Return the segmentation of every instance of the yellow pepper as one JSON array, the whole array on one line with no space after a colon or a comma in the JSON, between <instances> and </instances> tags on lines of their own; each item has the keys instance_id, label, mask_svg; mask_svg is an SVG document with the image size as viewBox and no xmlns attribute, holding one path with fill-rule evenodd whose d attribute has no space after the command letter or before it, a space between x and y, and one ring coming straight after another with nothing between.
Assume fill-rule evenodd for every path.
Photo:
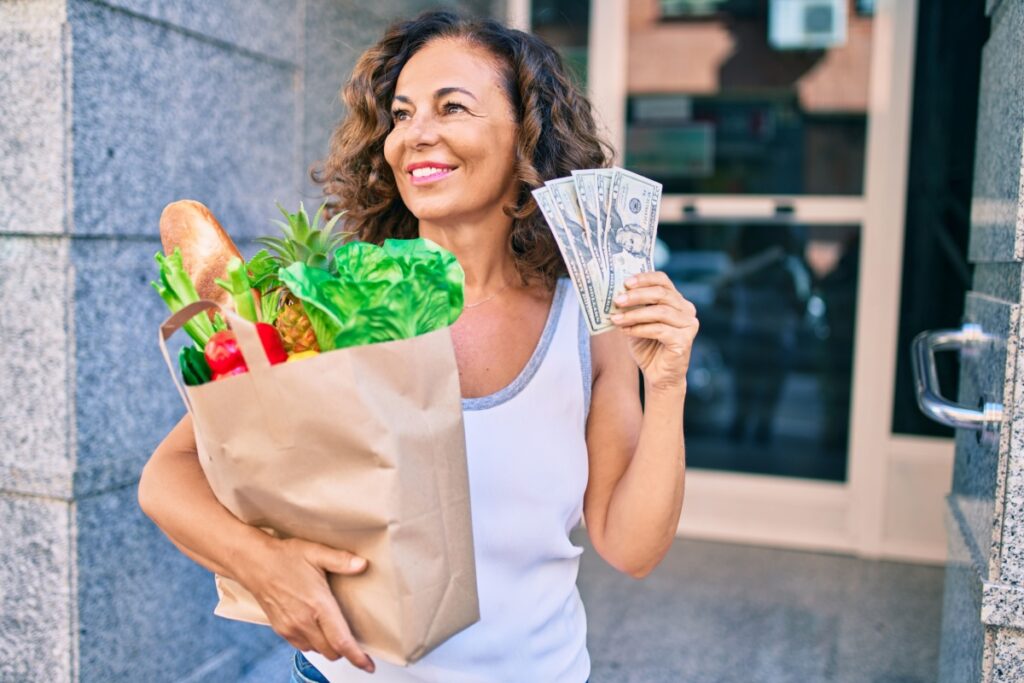
<instances>
[{"instance_id":1,"label":"yellow pepper","mask_svg":"<svg viewBox=\"0 0 1024 683\"><path fill-rule=\"evenodd\" d=\"M313 357L319 355L319 352L315 350L308 350L297 353L291 354L288 357L286 362L290 363L291 362Z\"/></svg>"}]
</instances>

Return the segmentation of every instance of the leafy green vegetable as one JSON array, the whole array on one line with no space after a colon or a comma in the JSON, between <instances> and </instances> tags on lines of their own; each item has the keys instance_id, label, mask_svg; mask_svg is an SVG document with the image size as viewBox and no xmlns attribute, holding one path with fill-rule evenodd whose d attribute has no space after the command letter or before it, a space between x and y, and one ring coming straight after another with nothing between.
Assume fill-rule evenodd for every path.
<instances>
[{"instance_id":1,"label":"leafy green vegetable","mask_svg":"<svg viewBox=\"0 0 1024 683\"><path fill-rule=\"evenodd\" d=\"M187 386L195 386L203 384L210 381L212 377L212 372L206 360L203 352L194 346L187 346L182 348L179 354L179 364L181 368L184 381Z\"/></svg>"},{"instance_id":2,"label":"leafy green vegetable","mask_svg":"<svg viewBox=\"0 0 1024 683\"><path fill-rule=\"evenodd\" d=\"M176 312L185 306L200 299L192 281L184 267L180 248L176 248L169 257L157 251L155 258L160 270L160 280L151 284L172 312ZM195 316L184 325L185 332L201 347L205 346L211 335L227 327L219 313L212 321L205 312Z\"/></svg>"},{"instance_id":3,"label":"leafy green vegetable","mask_svg":"<svg viewBox=\"0 0 1024 683\"><path fill-rule=\"evenodd\" d=\"M447 326L457 319L463 307L463 272L453 254L427 240L421 238L412 240L386 240L383 247L363 242L349 242L335 250L333 262L338 270L336 275L303 263L295 263L278 271L278 277L294 296L301 300L322 351L345 347L413 337Z\"/></svg>"},{"instance_id":4,"label":"leafy green vegetable","mask_svg":"<svg viewBox=\"0 0 1024 683\"><path fill-rule=\"evenodd\" d=\"M252 287L258 290L261 295L280 287L281 283L277 275L279 267L276 260L266 249L262 249L253 256L246 264L246 268Z\"/></svg>"},{"instance_id":5,"label":"leafy green vegetable","mask_svg":"<svg viewBox=\"0 0 1024 683\"><path fill-rule=\"evenodd\" d=\"M251 287L259 292L257 314L258 320L273 325L278 315L282 293L282 284L278 276L279 265L276 260L265 248L256 253L245 265Z\"/></svg>"},{"instance_id":6,"label":"leafy green vegetable","mask_svg":"<svg viewBox=\"0 0 1024 683\"><path fill-rule=\"evenodd\" d=\"M257 314L256 300L253 294L252 287L244 264L240 258L235 257L230 260L227 266L228 280L216 279L215 283L232 294L236 310L241 317L251 322L257 322L261 320Z\"/></svg>"}]
</instances>

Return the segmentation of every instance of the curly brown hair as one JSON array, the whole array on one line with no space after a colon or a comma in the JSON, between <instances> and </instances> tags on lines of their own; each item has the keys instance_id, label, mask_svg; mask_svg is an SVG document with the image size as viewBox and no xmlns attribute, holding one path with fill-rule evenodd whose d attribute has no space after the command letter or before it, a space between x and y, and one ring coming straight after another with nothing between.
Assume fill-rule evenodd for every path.
<instances>
[{"instance_id":1,"label":"curly brown hair","mask_svg":"<svg viewBox=\"0 0 1024 683\"><path fill-rule=\"evenodd\" d=\"M393 126L391 109L397 78L407 61L428 43L437 39L459 39L488 51L496 60L502 86L515 113L517 126L514 175L519 187L516 204L503 207L506 214L514 220L507 244L524 285L539 278L549 289L566 268L553 237L530 192L550 179L569 175L572 170L608 166L613 148L597 134L590 103L573 81L556 50L536 36L510 28L495 20L467 18L450 11L428 11L409 21L391 24L381 40L362 54L341 94L348 113L332 133L328 157L316 165L311 172L314 182L322 185L331 215L345 210L346 227L357 239L380 244L387 238L416 238L418 222L401 200L393 174L383 155L384 143Z\"/></svg>"}]
</instances>

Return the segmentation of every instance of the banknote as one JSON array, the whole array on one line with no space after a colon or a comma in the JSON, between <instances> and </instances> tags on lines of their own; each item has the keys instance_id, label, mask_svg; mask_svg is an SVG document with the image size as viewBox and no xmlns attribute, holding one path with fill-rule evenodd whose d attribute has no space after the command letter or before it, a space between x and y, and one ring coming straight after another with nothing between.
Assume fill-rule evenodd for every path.
<instances>
[{"instance_id":1,"label":"banknote","mask_svg":"<svg viewBox=\"0 0 1024 683\"><path fill-rule=\"evenodd\" d=\"M596 334L612 328L610 315L619 311L612 299L624 290L624 281L640 272L653 271L653 252L657 231L662 185L623 168L585 169L572 171L571 177L554 179L532 192L550 228L567 267L591 333Z\"/></svg>"},{"instance_id":2,"label":"banknote","mask_svg":"<svg viewBox=\"0 0 1024 683\"><path fill-rule=\"evenodd\" d=\"M569 239L572 250L578 258L581 273L584 279L583 285L587 293L588 300L593 299L597 307L595 318L601 328L608 325L608 314L604 311L603 304L608 289L609 271L603 267L599 254L602 250L596 239L592 239L586 227L586 220L581 211L574 180L570 177L545 182L545 186L549 189L557 211L557 215Z\"/></svg>"},{"instance_id":3,"label":"banknote","mask_svg":"<svg viewBox=\"0 0 1024 683\"><path fill-rule=\"evenodd\" d=\"M640 272L653 271L653 250L656 237L662 185L654 181L624 169L614 168L609 188L609 205L603 245L608 250L609 278L607 296L602 306L602 313L607 315L618 310L613 303L613 298L625 290L624 281Z\"/></svg>"},{"instance_id":4,"label":"banknote","mask_svg":"<svg viewBox=\"0 0 1024 683\"><path fill-rule=\"evenodd\" d=\"M583 262L575 250L574 243L563 226L553 197L549 188L545 187L536 189L532 192L542 213L554 236L567 268L591 334L596 334L611 327L610 321L602 321L597 293L592 289L588 290L586 284L589 278L584 275Z\"/></svg>"},{"instance_id":5,"label":"banknote","mask_svg":"<svg viewBox=\"0 0 1024 683\"><path fill-rule=\"evenodd\" d=\"M607 242L607 219L609 210L610 190L611 181L614 174L614 169L595 169L595 173L597 184L597 196L601 214L598 242L604 246Z\"/></svg>"},{"instance_id":6,"label":"banknote","mask_svg":"<svg viewBox=\"0 0 1024 683\"><path fill-rule=\"evenodd\" d=\"M608 272L608 263L605 258L607 254L606 250L602 248L603 242L601 238L601 220L602 216L597 194L597 170L575 170L571 173L584 223L592 250L600 262L603 271Z\"/></svg>"}]
</instances>

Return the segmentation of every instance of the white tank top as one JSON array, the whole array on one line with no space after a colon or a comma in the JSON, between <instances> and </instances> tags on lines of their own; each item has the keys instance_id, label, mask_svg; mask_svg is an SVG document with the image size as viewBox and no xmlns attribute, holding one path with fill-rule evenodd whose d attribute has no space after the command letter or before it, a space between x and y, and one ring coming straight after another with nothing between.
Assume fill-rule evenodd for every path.
<instances>
[{"instance_id":1,"label":"white tank top","mask_svg":"<svg viewBox=\"0 0 1024 683\"><path fill-rule=\"evenodd\" d=\"M589 478L585 428L591 388L589 335L577 301L569 294L570 282L564 278L558 281L549 314L539 342L526 366L512 383L490 396L463 400L474 545L481 618L409 667L394 666L375 657L376 673L369 675L343 660L331 662L313 652L305 655L332 683L363 681L382 683L584 683L590 675L590 661L586 646L586 616L576 585L581 548L570 542L569 533L581 520L583 496Z\"/></svg>"}]
</instances>

